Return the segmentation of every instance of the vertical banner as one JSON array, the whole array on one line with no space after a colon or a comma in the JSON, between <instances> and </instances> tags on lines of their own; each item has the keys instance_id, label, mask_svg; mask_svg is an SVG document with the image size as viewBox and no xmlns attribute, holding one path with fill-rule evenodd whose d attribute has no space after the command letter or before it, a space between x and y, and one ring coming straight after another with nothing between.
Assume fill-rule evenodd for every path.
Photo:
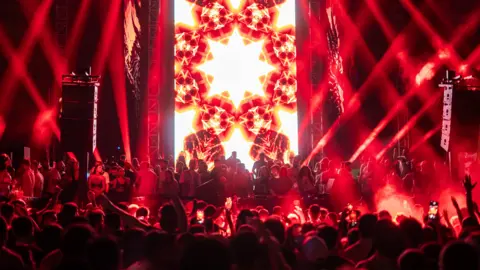
<instances>
[{"instance_id":1,"label":"vertical banner","mask_svg":"<svg viewBox=\"0 0 480 270\"><path fill-rule=\"evenodd\" d=\"M235 0L201 1L175 0L175 24L175 156L183 155L187 161L192 158L204 159L210 166L219 156L228 156L234 151L247 168L251 168L260 153L264 153L268 158L288 162L289 158L298 153L297 87L296 64L295 15L295 0L275 1L265 1Z\"/></svg>"}]
</instances>

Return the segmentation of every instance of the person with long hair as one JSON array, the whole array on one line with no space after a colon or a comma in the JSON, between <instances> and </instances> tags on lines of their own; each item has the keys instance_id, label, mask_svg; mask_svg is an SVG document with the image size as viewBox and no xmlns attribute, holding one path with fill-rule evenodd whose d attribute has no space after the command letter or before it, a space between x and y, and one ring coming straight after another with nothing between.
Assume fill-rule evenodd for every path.
<instances>
[{"instance_id":1,"label":"person with long hair","mask_svg":"<svg viewBox=\"0 0 480 270\"><path fill-rule=\"evenodd\" d=\"M170 170L167 170L165 175L165 179L161 184L161 194L170 197L174 196L178 196L179 192L179 185L177 181L174 177L174 173Z\"/></svg>"},{"instance_id":2,"label":"person with long hair","mask_svg":"<svg viewBox=\"0 0 480 270\"><path fill-rule=\"evenodd\" d=\"M270 185L271 191L277 195L282 196L286 195L291 189L293 184L291 179L288 175L288 171L287 167L284 166L280 168L278 175L278 177L275 177L275 175L274 171L279 169L277 165L275 165L271 168L272 172L272 176L270 179Z\"/></svg>"},{"instance_id":3,"label":"person with long hair","mask_svg":"<svg viewBox=\"0 0 480 270\"><path fill-rule=\"evenodd\" d=\"M179 182L181 186L181 194L183 198L193 198L195 195L196 188L201 184L200 179L200 175L196 172L197 166L197 160L192 158L189 162L189 169L182 172L180 177Z\"/></svg>"},{"instance_id":4,"label":"person with long hair","mask_svg":"<svg viewBox=\"0 0 480 270\"><path fill-rule=\"evenodd\" d=\"M103 175L103 166L101 165L96 165L92 173L89 177L87 181L88 181L88 188L95 193L96 198L105 192L106 192L107 188L107 183L105 178Z\"/></svg>"},{"instance_id":5,"label":"person with long hair","mask_svg":"<svg viewBox=\"0 0 480 270\"><path fill-rule=\"evenodd\" d=\"M35 177L33 170L31 168L31 163L29 159L24 159L21 164L21 168L22 174L18 176L19 183L23 192L23 196L33 197L34 193L34 189Z\"/></svg>"},{"instance_id":6,"label":"person with long hair","mask_svg":"<svg viewBox=\"0 0 480 270\"><path fill-rule=\"evenodd\" d=\"M129 178L125 176L125 169L120 167L118 169L116 178L111 182L111 188L110 192L112 193L113 197L116 202L128 202L130 197L131 186L131 182Z\"/></svg>"},{"instance_id":7,"label":"person with long hair","mask_svg":"<svg viewBox=\"0 0 480 270\"><path fill-rule=\"evenodd\" d=\"M12 178L9 172L8 171L8 167L10 164L10 160L9 156L5 154L1 154L0 157L0 200L7 199L11 190L12 186Z\"/></svg>"},{"instance_id":8,"label":"person with long hair","mask_svg":"<svg viewBox=\"0 0 480 270\"><path fill-rule=\"evenodd\" d=\"M149 162L145 161L140 164L140 169L137 174L137 178L135 184L136 188L137 196L148 196L156 194L157 190L158 180L157 174L151 169L150 164Z\"/></svg>"},{"instance_id":9,"label":"person with long hair","mask_svg":"<svg viewBox=\"0 0 480 270\"><path fill-rule=\"evenodd\" d=\"M309 167L306 166L302 166L298 174L297 181L298 189L299 193L303 196L316 193L315 184L314 180L313 175Z\"/></svg>"},{"instance_id":10,"label":"person with long hair","mask_svg":"<svg viewBox=\"0 0 480 270\"><path fill-rule=\"evenodd\" d=\"M246 164L241 163L236 166L236 171L234 174L233 178L234 190L237 195L241 197L246 197L251 193L252 189L252 178L250 173L246 170L245 165Z\"/></svg>"},{"instance_id":11,"label":"person with long hair","mask_svg":"<svg viewBox=\"0 0 480 270\"><path fill-rule=\"evenodd\" d=\"M140 163L138 159L139 158L133 158L132 161L132 167L134 171L139 171L140 169Z\"/></svg>"}]
</instances>

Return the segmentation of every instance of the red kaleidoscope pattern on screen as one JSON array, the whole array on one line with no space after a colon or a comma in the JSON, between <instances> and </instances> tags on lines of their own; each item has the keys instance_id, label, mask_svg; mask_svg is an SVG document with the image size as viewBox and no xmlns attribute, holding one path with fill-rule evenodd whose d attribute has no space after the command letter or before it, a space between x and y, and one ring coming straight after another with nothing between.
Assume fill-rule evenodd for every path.
<instances>
[{"instance_id":1,"label":"red kaleidoscope pattern on screen","mask_svg":"<svg viewBox=\"0 0 480 270\"><path fill-rule=\"evenodd\" d=\"M228 156L235 150L238 157L249 168L260 153L264 153L271 159L286 161L298 152L296 82L295 11L294 0L263 1L262 5L257 1L239 0L199 1L175 0L175 154L184 156L187 161L192 158L204 159L210 166L219 156Z\"/></svg>"}]
</instances>

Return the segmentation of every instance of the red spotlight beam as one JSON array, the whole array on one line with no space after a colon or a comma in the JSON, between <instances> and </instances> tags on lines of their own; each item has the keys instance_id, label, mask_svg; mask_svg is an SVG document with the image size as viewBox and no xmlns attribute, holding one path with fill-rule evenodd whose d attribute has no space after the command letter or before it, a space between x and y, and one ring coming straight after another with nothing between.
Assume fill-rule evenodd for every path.
<instances>
[{"instance_id":1,"label":"red spotlight beam","mask_svg":"<svg viewBox=\"0 0 480 270\"><path fill-rule=\"evenodd\" d=\"M121 135L126 157L128 161L131 161L130 137L129 128L126 86L126 81L124 69L123 43L122 37L123 39L122 25L117 25L116 32L114 36L115 42L113 42L112 52L110 55L108 64L112 79L113 89L118 118L120 126Z\"/></svg>"},{"instance_id":2,"label":"red spotlight beam","mask_svg":"<svg viewBox=\"0 0 480 270\"><path fill-rule=\"evenodd\" d=\"M55 96L59 94L61 87L62 81L60 76L68 72L68 70L65 59L60 52L60 49L56 41L48 24L42 24L42 33L40 37L40 43L48 61L53 71L54 75L54 81L57 89ZM21 0L20 2L22 6L24 14L28 18L36 15L37 9L31 3L31 1ZM52 2L52 0L44 0L48 2ZM44 20L47 22L49 20Z\"/></svg>"},{"instance_id":3,"label":"red spotlight beam","mask_svg":"<svg viewBox=\"0 0 480 270\"><path fill-rule=\"evenodd\" d=\"M23 64L29 59L36 41L40 36L47 17L52 4L54 0L46 0L41 3L31 21L18 50L19 62ZM9 110L10 105L14 88L15 88L19 78L19 74L11 63L1 79L0 87L2 90L2 97L0 100L0 111L4 113ZM2 28L2 39L5 42L9 40ZM11 57L11 55L6 54L7 57Z\"/></svg>"},{"instance_id":4,"label":"red spotlight beam","mask_svg":"<svg viewBox=\"0 0 480 270\"><path fill-rule=\"evenodd\" d=\"M350 158L350 162L355 161L358 157L370 144L386 126L396 115L399 110L403 109L408 99L412 97L414 93L420 95L424 101L428 101L428 93L422 94L425 92L419 91L414 91L410 88L406 96L402 97L398 105L386 115L363 143ZM472 28L472 26L477 24L480 20L477 11L470 16L462 26L458 27L459 31L453 38L453 39L449 46L454 47ZM378 10L378 6L371 0L367 2L372 10L377 20L381 25L387 37L392 37L393 30L387 21ZM407 70L410 71L410 76L414 76L413 69L409 64L408 61L402 61L402 65L407 65ZM438 56L436 55L426 62L438 61ZM438 66L436 63L433 69L438 70ZM431 115L432 119L436 117Z\"/></svg>"},{"instance_id":5,"label":"red spotlight beam","mask_svg":"<svg viewBox=\"0 0 480 270\"><path fill-rule=\"evenodd\" d=\"M381 158L385 153L390 148L407 134L407 133L416 123L423 114L434 104L443 93L442 92L438 92L431 97L429 101L425 104L422 107L407 123L394 137L387 145L384 149L377 154L376 158L377 160Z\"/></svg>"},{"instance_id":6,"label":"red spotlight beam","mask_svg":"<svg viewBox=\"0 0 480 270\"><path fill-rule=\"evenodd\" d=\"M311 26L310 28L313 32L314 36L319 38L321 40L314 40L314 44L323 44L320 46L314 46L313 49L312 54L316 54L321 55L325 54L325 40L326 42L325 33L321 30L326 28L323 26L313 17L309 22ZM309 107L309 115L312 115L317 108L322 105L328 94L328 80L325 79L313 92L312 101ZM362 6L355 19L358 25L356 27L359 32L370 22L371 16L368 16L368 9L364 6ZM349 58L353 50L355 42L357 41L353 36L343 42L345 42L341 49L340 54L344 62ZM340 77L345 97L350 97L352 94L352 88L348 80ZM299 126L299 132L303 132L308 124L308 118L304 118Z\"/></svg>"},{"instance_id":7,"label":"red spotlight beam","mask_svg":"<svg viewBox=\"0 0 480 270\"><path fill-rule=\"evenodd\" d=\"M8 40L8 38L4 32L2 27L0 25L0 48L5 55L9 56L9 61L16 73L18 77L23 80L23 84L25 85L26 89L34 102L41 113L49 109L48 108L41 96L37 88L32 80L28 75L27 71L21 58L17 54L14 49L12 45ZM51 128L57 138L61 137L60 136L60 132L57 125L54 121L48 121Z\"/></svg>"},{"instance_id":8,"label":"red spotlight beam","mask_svg":"<svg viewBox=\"0 0 480 270\"><path fill-rule=\"evenodd\" d=\"M98 44L100 45L95 55L94 59L93 68L93 72L97 74L102 74L105 66L106 60L110 52L110 48L115 31L115 27L118 23L119 16L121 4L121 0L111 0L110 3L111 3L108 9L106 18L105 22L103 26L101 38Z\"/></svg>"},{"instance_id":9,"label":"red spotlight beam","mask_svg":"<svg viewBox=\"0 0 480 270\"><path fill-rule=\"evenodd\" d=\"M452 31L453 29L453 27L451 21L448 20L449 16L450 15L445 14L441 9L439 9L437 1L431 0L426 0L426 1L434 13L437 17L437 18L441 20L441 21L444 25L441 27L448 29L446 30Z\"/></svg>"},{"instance_id":10,"label":"red spotlight beam","mask_svg":"<svg viewBox=\"0 0 480 270\"><path fill-rule=\"evenodd\" d=\"M478 60L480 57L480 46L479 44L469 56L465 62L466 65L475 65Z\"/></svg>"},{"instance_id":11,"label":"red spotlight beam","mask_svg":"<svg viewBox=\"0 0 480 270\"><path fill-rule=\"evenodd\" d=\"M414 152L422 145L427 141L434 135L441 130L441 124L438 125L426 133L424 135L421 139L410 148L410 153L412 153Z\"/></svg>"},{"instance_id":12,"label":"red spotlight beam","mask_svg":"<svg viewBox=\"0 0 480 270\"><path fill-rule=\"evenodd\" d=\"M446 48L452 54L450 59L453 63L455 68L459 66L461 62L460 58L453 48L450 46L446 46L443 40L433 28L430 24L423 16L419 10L408 0L401 0L400 2L406 9L412 17L417 23L424 32L429 35L432 40L432 45L438 50L442 50Z\"/></svg>"},{"instance_id":13,"label":"red spotlight beam","mask_svg":"<svg viewBox=\"0 0 480 270\"><path fill-rule=\"evenodd\" d=\"M68 40L65 49L65 54L66 58L70 63L71 66L74 66L76 55L74 54L77 50L80 38L84 30L85 23L92 0L82 0L76 16L74 24L72 27L70 38Z\"/></svg>"},{"instance_id":14,"label":"red spotlight beam","mask_svg":"<svg viewBox=\"0 0 480 270\"><path fill-rule=\"evenodd\" d=\"M367 87L373 82L377 75L379 75L387 82L386 85L389 93L396 91L389 80L384 73L384 66L389 63L390 59L394 56L396 52L403 44L406 34L406 30L397 36L387 51L376 65L374 57L362 37L358 32L358 30L346 13L342 7L339 8L342 13L344 18L343 22L347 24L347 28L352 29L354 35L359 36L359 44L369 60L375 65L365 81L360 88L351 98L346 107L345 111L334 123L318 143L310 154L306 161L307 162L326 145L331 138L335 133L342 123L347 121L350 117L356 113L360 107L360 101L366 93ZM389 98L390 102L394 100L393 98Z\"/></svg>"},{"instance_id":15,"label":"red spotlight beam","mask_svg":"<svg viewBox=\"0 0 480 270\"><path fill-rule=\"evenodd\" d=\"M452 41L448 46L454 46L471 30L473 25L475 25L479 22L478 11L476 11L467 19L465 24L459 27L459 31L454 37ZM357 158L358 156L384 128L388 122L384 122L383 119L376 128L368 138L366 142L360 146L351 158ZM382 29L387 32L385 33L387 37L392 35L393 30L384 19ZM377 66L380 66L380 64L389 52L392 47L401 35L406 35L406 29L398 36L393 40L392 45ZM375 13L375 7L372 7L374 15L379 22L382 21L382 17L377 15L379 15L378 8ZM406 61L402 61L404 65L407 65L407 69L411 71L414 69ZM387 119L391 118L389 121L396 115L390 112L386 117ZM398 99L398 95L395 91L391 93ZM422 95L423 99L425 100L428 95ZM407 27L408 28L414 25L410 23ZM398 112L401 107L396 107ZM439 65L435 65L435 69L437 69ZM324 141L323 144L327 144ZM372 5L372 2L369 3Z\"/></svg>"}]
</instances>

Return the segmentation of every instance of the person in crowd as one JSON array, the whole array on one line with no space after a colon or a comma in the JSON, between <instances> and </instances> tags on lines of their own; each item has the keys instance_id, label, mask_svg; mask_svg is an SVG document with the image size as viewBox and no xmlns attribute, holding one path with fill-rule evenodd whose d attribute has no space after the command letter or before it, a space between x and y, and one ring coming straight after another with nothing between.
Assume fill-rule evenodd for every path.
<instances>
[{"instance_id":1,"label":"person in crowd","mask_svg":"<svg viewBox=\"0 0 480 270\"><path fill-rule=\"evenodd\" d=\"M316 164L316 168L315 172L316 178L315 176L316 183L322 183L321 176L321 174L329 170L330 159L326 158L327 157L323 158Z\"/></svg>"},{"instance_id":2,"label":"person in crowd","mask_svg":"<svg viewBox=\"0 0 480 270\"><path fill-rule=\"evenodd\" d=\"M45 159L41 161L41 166L39 170L42 175L44 182L43 180L43 184L44 184L42 188L43 192L43 195L47 195L48 198L47 188L48 182L49 184L49 178L51 173L51 169L49 161L46 159Z\"/></svg>"},{"instance_id":3,"label":"person in crowd","mask_svg":"<svg viewBox=\"0 0 480 270\"><path fill-rule=\"evenodd\" d=\"M273 194L280 196L285 196L291 189L293 185L293 183L291 179L288 175L288 169L284 166L280 168L278 165L274 165L271 169L272 175L270 179L270 188Z\"/></svg>"},{"instance_id":4,"label":"person in crowd","mask_svg":"<svg viewBox=\"0 0 480 270\"><path fill-rule=\"evenodd\" d=\"M311 171L309 167L305 166L304 166L300 169L297 180L297 185L299 193L303 196L305 196L309 194L313 194L317 193L316 191L314 179Z\"/></svg>"},{"instance_id":5,"label":"person in crowd","mask_svg":"<svg viewBox=\"0 0 480 270\"><path fill-rule=\"evenodd\" d=\"M41 166L39 170L43 176L45 180L50 172L51 168L49 161L47 159L43 159L40 164L40 166Z\"/></svg>"},{"instance_id":6,"label":"person in crowd","mask_svg":"<svg viewBox=\"0 0 480 270\"><path fill-rule=\"evenodd\" d=\"M236 166L236 171L233 176L233 180L234 192L237 196L242 197L246 197L251 193L253 184L252 179L250 173L246 170L245 165L246 164L241 163Z\"/></svg>"},{"instance_id":7,"label":"person in crowd","mask_svg":"<svg viewBox=\"0 0 480 270\"><path fill-rule=\"evenodd\" d=\"M289 168L288 173L289 177L292 179L297 179L301 168L301 159L299 156L295 156L292 160L291 168Z\"/></svg>"},{"instance_id":8,"label":"person in crowd","mask_svg":"<svg viewBox=\"0 0 480 270\"><path fill-rule=\"evenodd\" d=\"M166 178L166 173L169 167L167 166L169 165L168 161L164 159L160 159L159 162L159 170L157 173L159 181L158 182L158 186L159 188L161 184Z\"/></svg>"},{"instance_id":9,"label":"person in crowd","mask_svg":"<svg viewBox=\"0 0 480 270\"><path fill-rule=\"evenodd\" d=\"M351 245L346 249L344 254L346 258L347 258L353 262L357 263L361 261L365 260L370 257L374 253L373 240L375 226L377 222L377 216L370 214L365 214L359 218L358 225L359 236L359 240L355 243Z\"/></svg>"},{"instance_id":10,"label":"person in crowd","mask_svg":"<svg viewBox=\"0 0 480 270\"><path fill-rule=\"evenodd\" d=\"M35 258L38 258L38 254L42 251L33 243L34 230L34 226L33 222L30 217L21 216L13 219L12 224L12 228L11 230L13 238L9 246L8 246L11 250L20 255L27 269L36 269L36 263Z\"/></svg>"},{"instance_id":11,"label":"person in crowd","mask_svg":"<svg viewBox=\"0 0 480 270\"><path fill-rule=\"evenodd\" d=\"M65 172L62 176L59 186L63 190L60 198L62 202L70 202L74 201L77 197L78 186L80 174L79 176L79 164L78 160L74 157L69 157L66 164L65 168ZM106 188L108 192L108 184Z\"/></svg>"},{"instance_id":12,"label":"person in crowd","mask_svg":"<svg viewBox=\"0 0 480 270\"><path fill-rule=\"evenodd\" d=\"M127 162L124 163L125 177L129 179L131 184L133 185L136 181L136 170L132 165L131 163Z\"/></svg>"},{"instance_id":13,"label":"person in crowd","mask_svg":"<svg viewBox=\"0 0 480 270\"><path fill-rule=\"evenodd\" d=\"M130 179L125 176L127 171L123 168L119 167L117 171L117 176L111 183L111 187L110 191L113 195L114 201L118 203L119 202L128 202L130 198L131 190L131 183Z\"/></svg>"},{"instance_id":14,"label":"person in crowd","mask_svg":"<svg viewBox=\"0 0 480 270\"><path fill-rule=\"evenodd\" d=\"M329 171L324 172L323 177L328 177L328 182L327 187L330 186L330 189L326 191L330 194L332 208L333 207L336 209L341 209L347 205L357 202L361 197L359 193L357 184L351 174L349 170L344 167L339 169L337 173L329 175Z\"/></svg>"},{"instance_id":15,"label":"person in crowd","mask_svg":"<svg viewBox=\"0 0 480 270\"><path fill-rule=\"evenodd\" d=\"M440 260L439 264L441 270L448 270L459 269L470 270L479 269L479 262L478 255L475 250L475 248L471 245L462 241L454 241L447 244L442 250L440 256Z\"/></svg>"},{"instance_id":16,"label":"person in crowd","mask_svg":"<svg viewBox=\"0 0 480 270\"><path fill-rule=\"evenodd\" d=\"M52 197L55 192L55 188L60 185L61 180L65 172L66 167L64 162L63 161L60 161L56 162L54 167L52 168L48 174L48 177L44 178L45 182L45 186L44 190L48 197Z\"/></svg>"},{"instance_id":17,"label":"person in crowd","mask_svg":"<svg viewBox=\"0 0 480 270\"><path fill-rule=\"evenodd\" d=\"M465 200L452 200L458 216L460 230L458 237L450 232L452 226L443 220L417 220L405 213L401 219L398 213L385 211L371 212L362 208L362 212L348 207L343 210L333 206L323 207L321 200L313 204L305 200L291 202L297 196L286 196L275 205L266 205L276 200L256 200L257 205L251 205L251 201L225 197L225 183L233 182L234 190L240 190L242 181L235 178L243 175L250 182L250 174L239 163L233 176L228 175L228 168L219 162L213 180L207 182L205 192L216 196L217 200L202 201L196 191L192 201L185 204L180 200L178 185L171 170L166 170L159 191L168 202L159 203L138 199L136 206L123 203L115 204L105 192L99 196L102 200L92 200L87 206L76 198L71 201L58 203L57 196L65 191L54 192L52 200L42 209L27 200L7 197L6 202L0 204L0 269L226 269L250 270L261 269L353 269L355 263L358 269L376 270L403 269L479 269L480 228L473 193L476 184L467 176L464 182ZM270 190L276 190L275 184L284 176L289 176L288 168L272 162L273 166L259 169L260 176L273 176L267 180ZM318 194L310 171L307 167L300 170L297 180L301 193L309 195L307 185L313 186L314 194ZM148 165L139 172L139 184L152 174ZM155 190L158 186L154 173L148 191ZM123 173L117 169L117 177L112 182L112 187L126 182L115 182ZM69 164L65 174L77 179ZM464 211L458 204L463 201L467 203ZM378 170L378 174L385 174L388 170ZM343 183L340 177L335 183ZM355 213L355 219L348 213ZM278 195L283 192L273 191Z\"/></svg>"},{"instance_id":18,"label":"person in crowd","mask_svg":"<svg viewBox=\"0 0 480 270\"><path fill-rule=\"evenodd\" d=\"M34 160L32 162L32 168L34 175L35 179L34 184L34 193L33 191L34 197L41 197L43 191L44 183L44 178L39 169L39 165L38 161Z\"/></svg>"},{"instance_id":19,"label":"person in crowd","mask_svg":"<svg viewBox=\"0 0 480 270\"><path fill-rule=\"evenodd\" d=\"M197 160L192 158L189 162L189 166L188 170L184 170L181 174L179 181L181 193L182 198L194 198L196 190L197 187L201 184L200 175L196 172L197 166Z\"/></svg>"},{"instance_id":20,"label":"person in crowd","mask_svg":"<svg viewBox=\"0 0 480 270\"><path fill-rule=\"evenodd\" d=\"M270 179L270 172L267 166L265 166L258 169L258 175L256 179L254 181L254 190L255 194L257 194L266 195L270 193L269 183Z\"/></svg>"},{"instance_id":21,"label":"person in crowd","mask_svg":"<svg viewBox=\"0 0 480 270\"><path fill-rule=\"evenodd\" d=\"M237 157L237 153L238 152L234 151L230 154L232 155L226 160L226 163L229 169L230 170L234 172L236 171L237 164L241 163L241 162Z\"/></svg>"},{"instance_id":22,"label":"person in crowd","mask_svg":"<svg viewBox=\"0 0 480 270\"><path fill-rule=\"evenodd\" d=\"M139 171L140 169L140 163L138 159L139 158L133 158L132 161L132 169L135 171Z\"/></svg>"},{"instance_id":23,"label":"person in crowd","mask_svg":"<svg viewBox=\"0 0 480 270\"><path fill-rule=\"evenodd\" d=\"M147 162L142 162L140 168L140 172L139 170L136 183L137 195L140 196L148 196L153 195L157 193L157 189L159 185L157 178L157 176L150 168L150 164Z\"/></svg>"},{"instance_id":24,"label":"person in crowd","mask_svg":"<svg viewBox=\"0 0 480 270\"><path fill-rule=\"evenodd\" d=\"M93 171L90 175L87 181L89 190L94 192L96 197L97 197L104 193L104 192L108 192L106 178L105 180L103 169L103 165L96 165Z\"/></svg>"},{"instance_id":25,"label":"person in crowd","mask_svg":"<svg viewBox=\"0 0 480 270\"><path fill-rule=\"evenodd\" d=\"M8 227L10 227L14 217L15 211L13 204L5 202L0 205L0 216L4 218L5 222L6 222Z\"/></svg>"},{"instance_id":26,"label":"person in crowd","mask_svg":"<svg viewBox=\"0 0 480 270\"><path fill-rule=\"evenodd\" d=\"M11 190L13 182L12 181L12 177L8 171L8 167L10 166L10 158L5 154L0 154L0 201L3 201L8 199Z\"/></svg>"},{"instance_id":27,"label":"person in crowd","mask_svg":"<svg viewBox=\"0 0 480 270\"><path fill-rule=\"evenodd\" d=\"M162 185L159 193L165 196L170 197L178 196L179 192L179 185L177 181L174 177L174 175L172 171L168 170L166 172L166 176L165 180L161 183Z\"/></svg>"},{"instance_id":28,"label":"person in crowd","mask_svg":"<svg viewBox=\"0 0 480 270\"><path fill-rule=\"evenodd\" d=\"M175 179L178 183L182 174L185 170L185 163L181 162L177 162L175 169L175 174L174 172Z\"/></svg>"},{"instance_id":29,"label":"person in crowd","mask_svg":"<svg viewBox=\"0 0 480 270\"><path fill-rule=\"evenodd\" d=\"M361 261L357 264L357 268L364 268L368 270L373 270L382 269L386 270L393 269L397 269L397 259L405 248L405 245L401 230L392 221L385 219L377 221L374 229L375 233L373 240L373 245L376 251L371 257L363 261Z\"/></svg>"},{"instance_id":30,"label":"person in crowd","mask_svg":"<svg viewBox=\"0 0 480 270\"><path fill-rule=\"evenodd\" d=\"M4 269L21 270L25 269L25 266L21 257L16 253L7 248L6 244L8 240L8 227L6 222L4 218L0 216L0 269Z\"/></svg>"},{"instance_id":31,"label":"person in crowd","mask_svg":"<svg viewBox=\"0 0 480 270\"><path fill-rule=\"evenodd\" d=\"M208 167L207 163L203 160L198 160L198 172L200 176L201 184L203 184L210 180L211 180L211 175L209 171L208 172Z\"/></svg>"},{"instance_id":32,"label":"person in crowd","mask_svg":"<svg viewBox=\"0 0 480 270\"><path fill-rule=\"evenodd\" d=\"M118 164L120 167L125 167L125 163L127 162L127 158L125 154L121 154L123 155L120 155L119 159Z\"/></svg>"},{"instance_id":33,"label":"person in crowd","mask_svg":"<svg viewBox=\"0 0 480 270\"><path fill-rule=\"evenodd\" d=\"M60 248L62 243L63 233L63 228L57 224L56 220L51 222L44 222L41 227L42 230L36 232L36 244L39 250L35 259L37 267L39 266L43 258L50 253L55 250Z\"/></svg>"},{"instance_id":34,"label":"person in crowd","mask_svg":"<svg viewBox=\"0 0 480 270\"><path fill-rule=\"evenodd\" d=\"M63 238L62 245L60 248L53 251L49 254L41 261L39 269L41 270L58 269L88 269L88 245L95 237L95 231L88 224L82 223L77 223L67 228Z\"/></svg>"},{"instance_id":35,"label":"person in crowd","mask_svg":"<svg viewBox=\"0 0 480 270\"><path fill-rule=\"evenodd\" d=\"M324 158L321 162L322 162L321 169L322 172L318 175L318 180L319 180L316 184L317 189L324 192L325 193L330 193L334 183L339 177L338 176L338 172L339 164L334 160L329 160Z\"/></svg>"},{"instance_id":36,"label":"person in crowd","mask_svg":"<svg viewBox=\"0 0 480 270\"><path fill-rule=\"evenodd\" d=\"M21 175L19 179L21 188L23 192L23 195L29 197L34 197L35 175L31 167L31 163L29 159L24 159L21 164L21 171L22 171Z\"/></svg>"},{"instance_id":37,"label":"person in crowd","mask_svg":"<svg viewBox=\"0 0 480 270\"><path fill-rule=\"evenodd\" d=\"M268 165L268 161L267 161L265 153L260 153L259 155L259 159L256 161L255 161L253 165L252 172L255 178L259 178L260 176L260 169L263 167Z\"/></svg>"}]
</instances>

